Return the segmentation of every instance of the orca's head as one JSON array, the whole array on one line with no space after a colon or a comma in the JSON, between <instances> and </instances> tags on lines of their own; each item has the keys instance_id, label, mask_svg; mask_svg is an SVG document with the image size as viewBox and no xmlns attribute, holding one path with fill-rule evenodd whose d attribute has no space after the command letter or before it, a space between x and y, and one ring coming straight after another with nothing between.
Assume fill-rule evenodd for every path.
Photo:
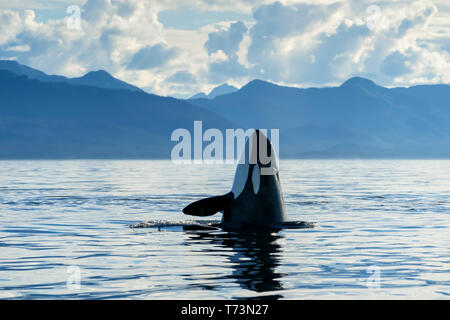
<instances>
[{"instance_id":1,"label":"orca's head","mask_svg":"<svg viewBox=\"0 0 450 320\"><path fill-rule=\"evenodd\" d=\"M264 176L273 176L278 181L279 164L276 151L271 142L261 130L256 130L246 139L245 147L240 159L237 167L231 192L233 193L235 199L239 196L246 187L252 186L254 194L258 194L261 182Z\"/></svg>"}]
</instances>

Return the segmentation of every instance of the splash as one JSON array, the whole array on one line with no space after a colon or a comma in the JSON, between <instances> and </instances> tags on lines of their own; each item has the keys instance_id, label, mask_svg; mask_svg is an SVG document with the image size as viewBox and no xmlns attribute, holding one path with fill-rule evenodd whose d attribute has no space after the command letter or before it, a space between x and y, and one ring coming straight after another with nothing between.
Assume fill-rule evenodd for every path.
<instances>
[{"instance_id":1,"label":"splash","mask_svg":"<svg viewBox=\"0 0 450 320\"><path fill-rule=\"evenodd\" d=\"M185 230L194 229L217 229L225 226L221 224L219 220L196 220L178 221L156 220L149 221L131 224L130 228L134 229L143 228L155 228L159 229L164 228L170 228L179 227ZM306 229L317 228L318 226L316 222L298 221L288 221L278 225L274 225L273 228L276 229Z\"/></svg>"}]
</instances>

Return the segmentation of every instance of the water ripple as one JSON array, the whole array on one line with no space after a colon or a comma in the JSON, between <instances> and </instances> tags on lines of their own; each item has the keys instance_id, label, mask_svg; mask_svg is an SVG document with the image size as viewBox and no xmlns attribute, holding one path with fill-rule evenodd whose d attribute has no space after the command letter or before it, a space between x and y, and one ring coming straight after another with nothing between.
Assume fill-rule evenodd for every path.
<instances>
[{"instance_id":1,"label":"water ripple","mask_svg":"<svg viewBox=\"0 0 450 320\"><path fill-rule=\"evenodd\" d=\"M448 253L450 220L450 161L328 160L282 161L280 174L289 221L316 221L318 226L310 229L252 230L237 232L208 227L220 223L220 216L190 220L180 212L185 205L197 199L229 191L234 172L234 166L177 166L167 161L97 161L2 161L0 168L0 215L2 222L0 229L0 299L175 299L180 297L198 299L246 299L401 298L448 299L450 290L450 257ZM79 275L80 287L70 285L72 277Z\"/></svg>"}]
</instances>

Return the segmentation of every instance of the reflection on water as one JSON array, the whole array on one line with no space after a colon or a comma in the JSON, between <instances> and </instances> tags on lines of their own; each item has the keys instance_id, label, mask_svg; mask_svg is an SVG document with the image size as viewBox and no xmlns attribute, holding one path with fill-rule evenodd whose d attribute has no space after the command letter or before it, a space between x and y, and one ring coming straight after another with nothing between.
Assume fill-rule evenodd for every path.
<instances>
[{"instance_id":1,"label":"reflection on water","mask_svg":"<svg viewBox=\"0 0 450 320\"><path fill-rule=\"evenodd\" d=\"M191 232L188 237L187 244L197 244L202 242L211 244L210 248L203 250L213 253L219 253L228 248L232 250L232 255L228 256L229 263L228 264L233 270L231 275L224 275L222 279L217 279L219 284L224 280L233 279L244 289L253 291L259 293L282 290L283 288L282 284L278 279L282 278L283 274L276 272L276 268L282 263L281 258L282 247L277 240L283 237L275 230L251 230L245 231L240 231L221 232L211 231L203 231ZM270 297L277 298L283 297L278 295L262 296L266 299Z\"/></svg>"}]
</instances>

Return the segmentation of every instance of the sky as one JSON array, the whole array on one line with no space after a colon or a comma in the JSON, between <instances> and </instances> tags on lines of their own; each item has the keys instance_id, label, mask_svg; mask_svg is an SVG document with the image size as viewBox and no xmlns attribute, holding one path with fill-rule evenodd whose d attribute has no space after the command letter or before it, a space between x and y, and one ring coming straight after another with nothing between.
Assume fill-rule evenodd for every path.
<instances>
[{"instance_id":1,"label":"sky","mask_svg":"<svg viewBox=\"0 0 450 320\"><path fill-rule=\"evenodd\" d=\"M448 0L373 1L361 0L317 0L313 1L299 0L272 1L268 0L145 0L0 0L0 59L12 59L50 74L57 74L71 77L80 76L90 71L102 69L121 79L152 93L180 97L188 97L199 92L207 93L220 84L227 83L239 87L254 79L261 79L284 85L300 87L317 87L337 85L354 76L363 76L387 87L450 82L450 4Z\"/></svg>"}]
</instances>

